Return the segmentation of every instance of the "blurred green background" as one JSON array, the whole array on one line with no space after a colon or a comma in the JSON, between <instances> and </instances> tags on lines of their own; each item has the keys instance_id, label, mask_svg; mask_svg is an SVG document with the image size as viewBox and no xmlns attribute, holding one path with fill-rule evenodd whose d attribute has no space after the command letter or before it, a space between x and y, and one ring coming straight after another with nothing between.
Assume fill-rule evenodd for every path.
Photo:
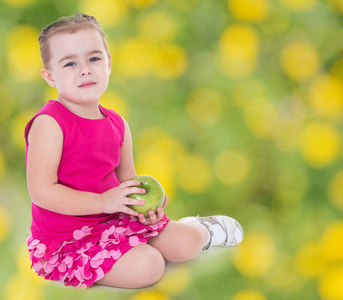
<instances>
[{"instance_id":1,"label":"blurred green background","mask_svg":"<svg viewBox=\"0 0 343 300\"><path fill-rule=\"evenodd\" d=\"M343 192L342 139L343 93L343 19L343 0L30 0L0 0L0 180L0 298L5 300L84 299L109 299L150 300L167 299L293 300L343 300ZM147 289L133 291L98 287L80 291L43 280L30 270L26 241L31 220L30 201L26 185L23 129L26 123L47 100L56 98L56 91L50 88L39 75L41 66L37 38L41 29L59 17L81 12L95 15L107 33L112 59L112 73L108 90L101 99L102 104L119 112L130 123L134 142L134 154L137 173L153 175L163 184L170 199L166 212L173 220L190 215L227 214L239 220L245 230L245 238L242 244L233 249L213 252L202 256L189 263L171 267L161 282Z\"/></svg>"}]
</instances>

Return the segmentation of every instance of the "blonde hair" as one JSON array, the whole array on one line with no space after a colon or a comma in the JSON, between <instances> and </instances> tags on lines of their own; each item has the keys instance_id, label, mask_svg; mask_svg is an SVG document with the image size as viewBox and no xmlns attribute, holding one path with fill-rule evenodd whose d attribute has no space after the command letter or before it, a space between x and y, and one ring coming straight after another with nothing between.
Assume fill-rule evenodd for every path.
<instances>
[{"instance_id":1,"label":"blonde hair","mask_svg":"<svg viewBox=\"0 0 343 300\"><path fill-rule=\"evenodd\" d=\"M101 26L98 22L95 17L84 14L77 13L71 16L66 17L62 17L58 19L44 28L39 36L38 41L39 41L41 57L45 67L48 67L49 62L51 55L48 41L50 37L56 34L70 34L75 33L81 30L91 29L98 31L102 38L106 50L109 56L110 55L108 46L105 37L106 36Z\"/></svg>"}]
</instances>

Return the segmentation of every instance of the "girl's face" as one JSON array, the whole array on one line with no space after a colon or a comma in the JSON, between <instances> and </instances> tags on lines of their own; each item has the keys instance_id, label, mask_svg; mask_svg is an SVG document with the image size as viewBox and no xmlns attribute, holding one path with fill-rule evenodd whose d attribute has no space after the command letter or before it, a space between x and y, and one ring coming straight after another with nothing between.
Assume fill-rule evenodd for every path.
<instances>
[{"instance_id":1,"label":"girl's face","mask_svg":"<svg viewBox=\"0 0 343 300\"><path fill-rule=\"evenodd\" d=\"M72 104L90 104L98 101L102 93L106 90L108 83L111 70L111 59L106 50L101 35L95 30L87 29L71 34L57 34L49 38L50 60L48 69L42 69L41 74L48 84L57 88L60 100Z\"/></svg>"}]
</instances>

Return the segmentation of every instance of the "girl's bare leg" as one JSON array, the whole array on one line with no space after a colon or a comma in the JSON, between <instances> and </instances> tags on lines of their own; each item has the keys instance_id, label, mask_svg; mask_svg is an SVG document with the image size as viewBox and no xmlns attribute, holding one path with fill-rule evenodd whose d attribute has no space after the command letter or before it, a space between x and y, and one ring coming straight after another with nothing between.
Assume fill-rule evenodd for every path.
<instances>
[{"instance_id":1,"label":"girl's bare leg","mask_svg":"<svg viewBox=\"0 0 343 300\"><path fill-rule=\"evenodd\" d=\"M180 262L192 259L199 255L203 248L208 243L209 237L209 232L204 225L194 222L182 223L171 220L163 230L155 237L149 239L148 243L159 251L167 261L174 262Z\"/></svg>"},{"instance_id":2,"label":"girl's bare leg","mask_svg":"<svg viewBox=\"0 0 343 300\"><path fill-rule=\"evenodd\" d=\"M133 248L126 253L114 264L112 269L100 280L95 283L97 284L121 288L140 288L148 286L158 281L163 276L165 269L165 260L158 250L148 245L142 244Z\"/></svg>"}]
</instances>

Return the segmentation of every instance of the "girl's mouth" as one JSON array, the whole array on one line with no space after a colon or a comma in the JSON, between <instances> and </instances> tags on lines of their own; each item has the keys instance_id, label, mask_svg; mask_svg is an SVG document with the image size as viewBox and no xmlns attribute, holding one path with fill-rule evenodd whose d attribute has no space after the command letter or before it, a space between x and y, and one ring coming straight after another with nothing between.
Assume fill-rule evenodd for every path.
<instances>
[{"instance_id":1,"label":"girl's mouth","mask_svg":"<svg viewBox=\"0 0 343 300\"><path fill-rule=\"evenodd\" d=\"M78 86L81 88L86 88L94 86L96 83L94 82L85 82L80 85Z\"/></svg>"}]
</instances>

